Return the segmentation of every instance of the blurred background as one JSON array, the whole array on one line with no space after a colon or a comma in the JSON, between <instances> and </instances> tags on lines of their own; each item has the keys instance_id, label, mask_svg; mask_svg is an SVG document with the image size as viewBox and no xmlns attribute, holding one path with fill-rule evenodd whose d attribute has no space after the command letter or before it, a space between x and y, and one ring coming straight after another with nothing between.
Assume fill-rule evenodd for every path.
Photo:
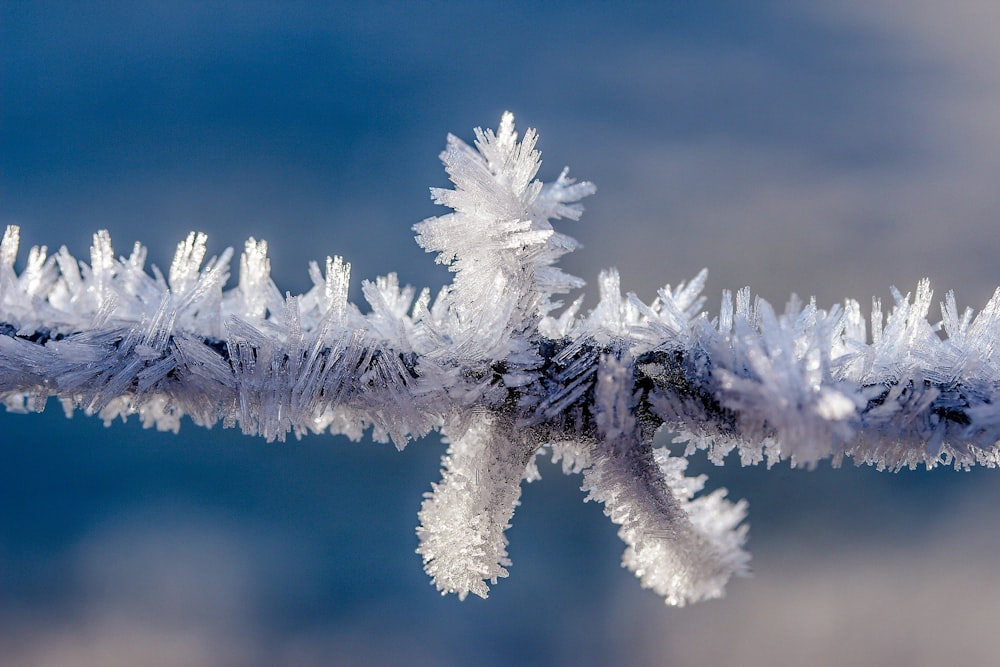
<instances>
[{"instance_id":1,"label":"blurred background","mask_svg":"<svg viewBox=\"0 0 1000 667\"><path fill-rule=\"evenodd\" d=\"M161 268L190 229L206 231L214 254L251 236L269 240L274 278L284 292L308 288L307 261L339 253L353 263L353 299L361 281L395 270L403 282L436 288L448 275L413 243L411 225L438 212L426 188L448 184L437 158L449 131L470 141L474 126L494 127L505 108L540 133L546 180L565 166L599 186L581 222L561 226L585 245L562 265L593 284L601 267L618 266L624 288L646 299L709 266L709 311L716 314L721 290L746 285L778 305L794 291L827 307L845 298L889 297L890 284L908 292L926 275L940 296L954 288L961 306L982 307L997 284L1000 151L1000 4L974 1L817 3L801 2L648 3L615 10L598 3L265 3L1 3L0 8L0 224L22 224L22 248L41 243L87 259L91 233L108 228L122 255L141 240ZM414 532L421 496L438 477L443 445L432 436L397 453L391 446L316 436L279 445L186 423L179 435L143 431L137 422L111 425L51 406L44 415L0 415L0 665L844 665L995 665L995 627L1000 618L996 472L832 470L714 468L697 455L691 466L750 502L755 576L730 583L726 599L670 609L619 566L622 545L599 506L581 503L580 480L543 465L543 480L527 486L509 534L513 566L486 601L438 596L421 569Z\"/></svg>"}]
</instances>

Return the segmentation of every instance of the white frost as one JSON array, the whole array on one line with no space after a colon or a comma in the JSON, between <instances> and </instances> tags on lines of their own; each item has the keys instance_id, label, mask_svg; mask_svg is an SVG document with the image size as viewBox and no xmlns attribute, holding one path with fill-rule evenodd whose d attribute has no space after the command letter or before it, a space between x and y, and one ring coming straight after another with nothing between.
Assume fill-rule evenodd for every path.
<instances>
[{"instance_id":1,"label":"white frost","mask_svg":"<svg viewBox=\"0 0 1000 667\"><path fill-rule=\"evenodd\" d=\"M525 480L538 479L535 456L548 450L567 473L582 473L587 498L601 502L626 545L623 564L671 605L720 596L731 575L746 572L744 502L729 502L722 489L700 495L705 477L685 477L686 459L653 448L653 434L664 426L720 464L734 450L744 464L783 461L809 466L826 457L838 464L846 457L888 469L920 465L997 465L1000 426L1000 289L977 316L946 295L940 323L931 321L932 290L923 280L911 297L894 290L894 305L886 315L877 300L867 321L859 304L849 300L828 310L794 299L780 313L746 289L724 295L717 318L704 313L704 270L689 283L664 287L650 303L620 289L618 272L607 270L598 278L599 304L588 314L579 314L581 299L560 312L560 296L584 284L555 265L578 244L552 227L556 219L578 219L594 185L561 175L551 184L536 179L541 162L533 129L520 140L508 112L496 132L477 130L473 147L450 135L442 159L455 188L432 190L433 199L453 211L416 224L417 242L455 274L436 298L399 283L394 274L361 283L367 312L347 300L351 266L338 256L308 265L312 288L303 295L282 295L271 279L266 241L248 240L240 256L235 286L226 290L233 251L209 257L207 236L193 233L180 243L166 277L155 267L146 272L146 249L137 243L128 257L116 256L107 232L95 233L89 264L43 247L32 248L19 274L16 270L20 230L9 226L0 243L0 399L9 411L40 411L54 395L68 412L78 408L109 421L136 414L145 426L176 431L185 415L199 425L221 424L272 440L327 431L358 439L365 430L399 447L436 429L449 441L441 478L421 505L418 553L440 591L483 596L511 567L505 534Z\"/></svg>"}]
</instances>

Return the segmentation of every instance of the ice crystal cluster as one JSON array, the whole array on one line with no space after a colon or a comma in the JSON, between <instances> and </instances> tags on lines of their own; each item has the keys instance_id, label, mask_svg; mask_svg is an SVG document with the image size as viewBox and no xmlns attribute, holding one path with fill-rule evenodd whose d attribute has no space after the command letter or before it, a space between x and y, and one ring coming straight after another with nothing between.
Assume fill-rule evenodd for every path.
<instances>
[{"instance_id":1,"label":"ice crystal cluster","mask_svg":"<svg viewBox=\"0 0 1000 667\"><path fill-rule=\"evenodd\" d=\"M1000 434L1000 293L977 315L959 311L951 293L941 305L941 322L930 322L931 288L923 281L912 296L897 293L887 315L875 300L868 321L854 300L827 310L793 300L781 314L745 289L723 294L720 313L712 318L703 309L704 272L675 288L665 286L651 303L621 292L615 270L599 276L600 303L588 314L580 314L580 298L565 308L559 298L584 283L556 268L557 259L577 246L573 239L553 229L553 220L577 220L594 185L571 180L565 171L551 184L535 179L540 163L533 130L519 140L511 114L504 115L496 132L477 130L473 147L451 136L441 157L455 188L432 190L433 199L453 212L416 224L417 242L454 273L454 280L435 297L398 284L395 274L362 283L366 309L347 301L350 266L337 256L308 268L314 286L301 296L282 295L271 280L266 242L249 239L240 258L237 286L226 290L232 250L206 260L206 236L194 233L181 243L167 274L144 268L146 252L138 243L128 257L116 257L107 232L96 233L88 265L62 249L50 257L44 247L32 249L20 273L14 271L20 232L9 226L0 246L0 394L9 411L41 411L50 397L108 421L136 413L145 425L176 431L184 414L199 426L232 425L270 440L328 431L359 439L365 429L402 449L408 441L439 430L448 444L441 478L426 495L419 513L419 549L426 571L441 592L486 597L489 585L508 575L507 530L523 483L537 478L536 456L551 456L568 473L581 473L586 499L601 502L626 545L623 564L670 605L720 596L729 577L747 570L745 502L729 502L724 489L702 494L705 478L685 476L686 456L702 448L719 464L734 450L743 464L781 461L810 466L827 457L839 464L845 457L891 470L920 464L997 465ZM682 457L653 446L654 434L665 427L688 445Z\"/></svg>"}]
</instances>

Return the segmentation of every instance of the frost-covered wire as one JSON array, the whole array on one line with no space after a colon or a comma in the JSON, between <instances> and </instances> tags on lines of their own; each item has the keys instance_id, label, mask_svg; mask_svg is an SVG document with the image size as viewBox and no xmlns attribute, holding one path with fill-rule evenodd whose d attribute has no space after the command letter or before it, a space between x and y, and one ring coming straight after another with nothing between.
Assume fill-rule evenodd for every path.
<instances>
[{"instance_id":1,"label":"frost-covered wire","mask_svg":"<svg viewBox=\"0 0 1000 667\"><path fill-rule=\"evenodd\" d=\"M536 180L540 160L531 129L519 142L511 114L504 114L497 132L477 130L474 147L450 135L442 157L455 188L432 190L433 198L453 212L416 224L417 242L456 274L437 296L400 286L394 274L361 284L368 312L347 301L350 266L337 256L308 268L314 286L304 294L282 296L271 280L266 243L250 239L240 257L237 286L226 290L232 250L207 260L207 237L193 233L179 245L167 276L145 269L146 250L138 243L128 257L116 257L107 232L95 234L89 265L72 258L64 247L51 257L45 248L32 248L20 273L15 271L20 232L9 226L0 245L0 397L9 411L41 411L50 397L107 421L137 413L144 425L176 431L184 414L198 425L224 424L272 440L328 431L358 439L366 429L402 449L409 440L440 430L448 444L441 481L431 486L419 514L419 553L433 582L444 593L487 595L490 584L508 575L507 530L524 482L538 478L535 457L549 453L569 473L582 473L587 499L601 502L627 547L622 563L671 605L720 596L729 577L747 571L745 502L730 502L722 489L700 495L706 478L685 476L686 458L652 447L656 431L667 427L688 444L684 457L702 448L719 464L734 449L743 464L781 461L810 466L827 457L837 465L846 457L892 470L919 465L997 466L1000 435L1000 291L979 314L959 312L953 294L946 295L938 324L928 319L933 299L928 282L921 282L912 296L893 291L895 304L886 315L876 300L868 321L854 300L827 310L792 300L781 314L745 289L724 295L716 318L704 311L704 270L689 283L661 289L650 304L621 291L615 270L600 274L600 302L588 315L579 314L581 298L564 309L558 297L583 284L554 265L576 242L553 229L553 220L580 218L579 200L595 191L591 183L572 181L565 170L552 184Z\"/></svg>"}]
</instances>

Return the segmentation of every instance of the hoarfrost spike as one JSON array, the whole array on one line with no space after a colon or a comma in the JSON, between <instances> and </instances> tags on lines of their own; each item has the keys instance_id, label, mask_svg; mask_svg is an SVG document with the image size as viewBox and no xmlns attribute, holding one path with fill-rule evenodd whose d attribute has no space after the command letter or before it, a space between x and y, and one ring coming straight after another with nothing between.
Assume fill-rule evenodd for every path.
<instances>
[{"instance_id":1,"label":"hoarfrost spike","mask_svg":"<svg viewBox=\"0 0 1000 667\"><path fill-rule=\"evenodd\" d=\"M670 605L720 596L730 576L747 571L745 502L729 502L722 488L700 496L705 477L685 477L687 459L653 447L654 433L664 427L688 444L685 456L703 448L719 464L734 449L744 464L782 461L809 466L826 457L838 464L846 457L892 470L920 465L996 466L1000 457L1000 289L979 314L959 310L953 293L946 295L940 325L928 320L933 298L929 283L921 281L912 297L893 290L894 306L886 315L876 299L868 322L854 300L827 310L793 300L781 314L749 291L725 292L717 319L703 313L704 270L689 283L662 288L650 303L621 292L618 273L609 269L599 277L600 303L588 314L579 316L580 298L559 314L557 297L584 284L555 266L577 243L553 229L553 220L579 218L593 184L573 181L565 170L550 184L536 179L541 162L533 129L520 140L508 112L496 132L476 129L474 147L451 135L441 156L454 188L432 190L433 199L453 211L416 224L417 242L456 275L437 297L400 285L395 274L362 283L368 313L347 301L350 265L337 256L309 265L310 291L284 297L271 280L266 242L249 239L240 258L237 286L225 291L232 249L207 260L207 236L193 233L180 243L167 275L144 269L147 250L137 243L129 257L116 258L107 232L95 234L89 265L74 259L64 247L50 257L44 247L31 249L22 273L15 272L20 230L8 226L0 245L0 398L9 411L41 411L50 396L106 420L137 414L145 426L176 431L184 414L198 425L235 426L270 440L330 431L358 440L365 429L398 447L438 429L449 443L441 476L421 506L418 551L433 582L443 593L486 595L511 565L505 535L525 481L537 479L536 456L548 452L569 473L582 473L587 499L601 502L626 545L623 564Z\"/></svg>"}]
</instances>

